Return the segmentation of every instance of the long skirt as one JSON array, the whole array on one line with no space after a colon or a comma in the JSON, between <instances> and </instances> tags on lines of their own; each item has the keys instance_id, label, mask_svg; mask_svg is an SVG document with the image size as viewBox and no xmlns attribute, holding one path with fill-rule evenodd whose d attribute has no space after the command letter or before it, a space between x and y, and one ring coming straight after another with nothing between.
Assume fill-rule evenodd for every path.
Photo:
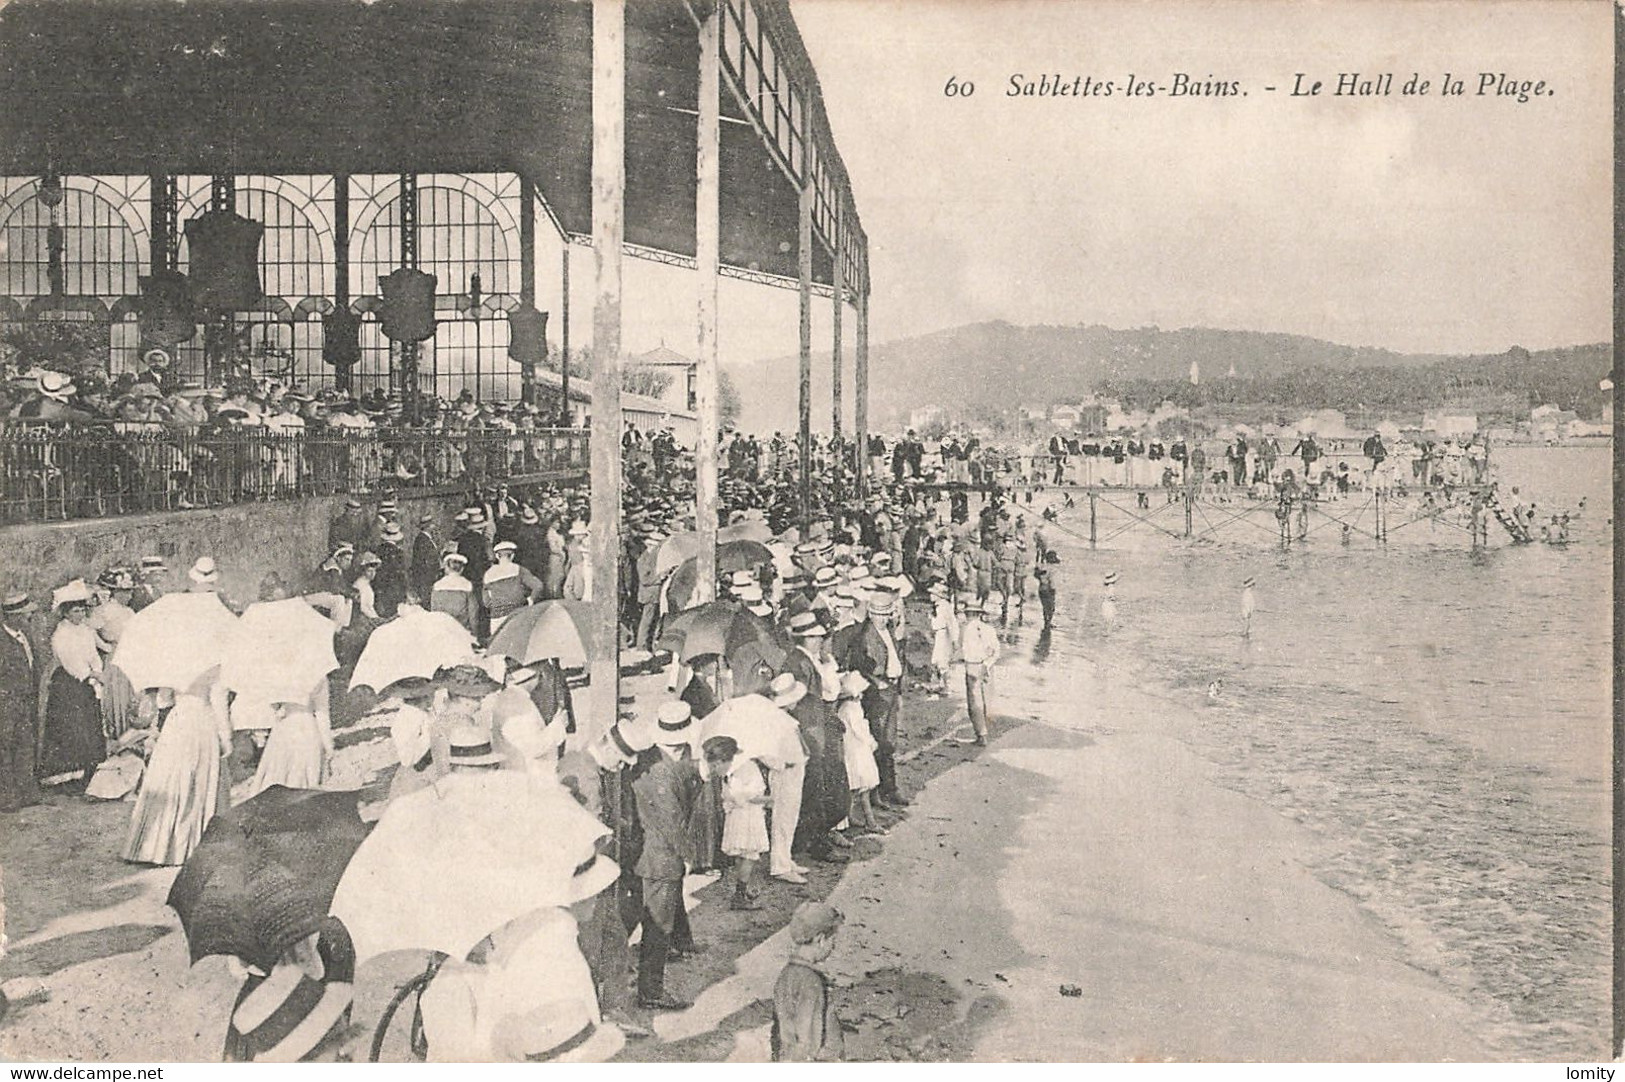
<instances>
[{"instance_id":1,"label":"long skirt","mask_svg":"<svg viewBox=\"0 0 1625 1082\"><path fill-rule=\"evenodd\" d=\"M126 861L163 865L180 865L190 855L217 809L221 779L221 750L213 713L206 702L184 695L166 718L146 768L123 853Z\"/></svg>"},{"instance_id":2,"label":"long skirt","mask_svg":"<svg viewBox=\"0 0 1625 1082\"><path fill-rule=\"evenodd\" d=\"M90 774L107 755L100 704L94 690L87 682L76 679L60 667L51 678L45 720L42 750L37 772L39 777L44 778L80 771Z\"/></svg>"},{"instance_id":3,"label":"long skirt","mask_svg":"<svg viewBox=\"0 0 1625 1082\"><path fill-rule=\"evenodd\" d=\"M693 870L700 871L726 867L727 862L722 847L725 819L722 801L722 779L713 776L705 782L697 797L693 815L690 821L690 839L695 857Z\"/></svg>"},{"instance_id":4,"label":"long skirt","mask_svg":"<svg viewBox=\"0 0 1625 1082\"><path fill-rule=\"evenodd\" d=\"M807 742L812 745L805 771L801 810L797 831L798 844L817 844L818 837L833 828L848 815L850 792L844 758L844 726L838 723L822 723L820 737L810 737Z\"/></svg>"},{"instance_id":5,"label":"long skirt","mask_svg":"<svg viewBox=\"0 0 1625 1082\"><path fill-rule=\"evenodd\" d=\"M104 692L101 704L105 733L109 739L117 739L128 729L139 698L128 678L118 667L109 663L103 669Z\"/></svg>"},{"instance_id":6,"label":"long skirt","mask_svg":"<svg viewBox=\"0 0 1625 1082\"><path fill-rule=\"evenodd\" d=\"M256 794L276 784L298 789L315 789L320 787L325 771L325 752L315 715L307 711L297 711L280 718L273 727L262 754L251 790Z\"/></svg>"}]
</instances>

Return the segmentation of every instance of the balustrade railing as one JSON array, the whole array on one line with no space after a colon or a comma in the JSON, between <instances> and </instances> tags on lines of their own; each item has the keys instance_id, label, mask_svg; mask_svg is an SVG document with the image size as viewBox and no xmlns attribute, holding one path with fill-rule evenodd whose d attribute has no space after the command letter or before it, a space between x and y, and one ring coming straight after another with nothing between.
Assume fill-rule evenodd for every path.
<instances>
[{"instance_id":1,"label":"balustrade railing","mask_svg":"<svg viewBox=\"0 0 1625 1082\"><path fill-rule=\"evenodd\" d=\"M347 433L163 427L142 425L70 426L34 424L0 429L0 523L67 520L330 495L487 484L539 474L585 471L588 464L587 431L576 429L545 429L517 432L458 432L381 429Z\"/></svg>"}]
</instances>

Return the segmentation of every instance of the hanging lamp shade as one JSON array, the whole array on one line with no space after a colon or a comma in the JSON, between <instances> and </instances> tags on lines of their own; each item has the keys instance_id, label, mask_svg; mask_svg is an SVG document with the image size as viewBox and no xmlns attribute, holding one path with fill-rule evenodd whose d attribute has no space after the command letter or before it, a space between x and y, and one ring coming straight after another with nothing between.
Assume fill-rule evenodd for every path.
<instances>
[{"instance_id":1,"label":"hanging lamp shade","mask_svg":"<svg viewBox=\"0 0 1625 1082\"><path fill-rule=\"evenodd\" d=\"M211 210L189 221L185 226L190 253L190 280L192 301L197 308L212 312L236 311L258 306L264 296L259 275L258 252L264 230L263 225L229 211Z\"/></svg>"},{"instance_id":2,"label":"hanging lamp shade","mask_svg":"<svg viewBox=\"0 0 1625 1082\"><path fill-rule=\"evenodd\" d=\"M379 311L382 333L391 340L398 342L422 342L435 334L434 302L437 280L434 275L412 268L401 268L378 280L382 302Z\"/></svg>"}]
</instances>

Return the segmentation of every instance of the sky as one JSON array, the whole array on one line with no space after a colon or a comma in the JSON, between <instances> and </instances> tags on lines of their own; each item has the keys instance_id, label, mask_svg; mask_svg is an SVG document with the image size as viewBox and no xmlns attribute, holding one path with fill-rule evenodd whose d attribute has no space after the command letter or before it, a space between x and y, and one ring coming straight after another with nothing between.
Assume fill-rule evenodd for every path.
<instances>
[{"instance_id":1,"label":"sky","mask_svg":"<svg viewBox=\"0 0 1625 1082\"><path fill-rule=\"evenodd\" d=\"M1603 341L1612 337L1612 23L1607 1L1327 0L1312 4L1249 0L791 0L871 244L871 341L878 343L979 321L1272 330L1411 352L1497 352ZM719 340L724 363L791 356L797 349L796 293L724 280ZM663 343L693 355L693 275L628 260L625 348L637 353ZM1006 97L1011 75L1111 80L1112 97ZM1128 77L1166 85L1180 71L1199 81L1232 83L1246 95L1129 97ZM1528 99L1477 93L1481 71L1546 84L1549 94ZM1334 96L1338 74L1395 75L1388 96ZM814 302L814 348L830 348L831 303ZM1324 83L1320 95L1290 96L1296 74ZM1465 79L1461 97L1438 93L1445 71ZM945 95L948 77L977 84L970 97ZM573 274L590 283L591 252L577 250ZM1400 93L1413 72L1432 84L1425 96ZM849 386L854 316L847 310L845 339ZM572 322L580 342L590 326L585 304Z\"/></svg>"}]
</instances>

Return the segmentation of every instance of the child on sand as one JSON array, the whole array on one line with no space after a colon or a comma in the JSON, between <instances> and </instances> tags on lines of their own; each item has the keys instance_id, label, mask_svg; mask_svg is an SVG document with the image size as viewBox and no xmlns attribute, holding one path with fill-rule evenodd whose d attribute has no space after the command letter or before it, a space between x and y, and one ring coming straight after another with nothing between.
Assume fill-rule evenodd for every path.
<instances>
[{"instance_id":1,"label":"child on sand","mask_svg":"<svg viewBox=\"0 0 1625 1082\"><path fill-rule=\"evenodd\" d=\"M738 755L725 778L722 793L725 816L721 844L722 851L735 859L735 889L730 908L737 910L757 910L761 908L753 884L759 858L770 847L765 812L768 798L763 765L759 760Z\"/></svg>"},{"instance_id":2,"label":"child on sand","mask_svg":"<svg viewBox=\"0 0 1625 1082\"><path fill-rule=\"evenodd\" d=\"M832 953L836 934L845 919L840 911L822 902L806 901L793 912L788 927L793 945L789 961L776 982L774 993L774 1015L771 1034L773 1060L779 1062L816 1062L841 1061L844 1057L844 1039L841 1023L834 1011L829 992L829 977L817 967Z\"/></svg>"},{"instance_id":3,"label":"child on sand","mask_svg":"<svg viewBox=\"0 0 1625 1082\"><path fill-rule=\"evenodd\" d=\"M879 825L872 808L870 793L879 783L879 773L874 753L878 746L862 707L862 696L871 684L860 672L849 671L842 674L837 715L844 726L843 743L844 764L850 792L849 817L853 832L882 836L888 833Z\"/></svg>"}]
</instances>

